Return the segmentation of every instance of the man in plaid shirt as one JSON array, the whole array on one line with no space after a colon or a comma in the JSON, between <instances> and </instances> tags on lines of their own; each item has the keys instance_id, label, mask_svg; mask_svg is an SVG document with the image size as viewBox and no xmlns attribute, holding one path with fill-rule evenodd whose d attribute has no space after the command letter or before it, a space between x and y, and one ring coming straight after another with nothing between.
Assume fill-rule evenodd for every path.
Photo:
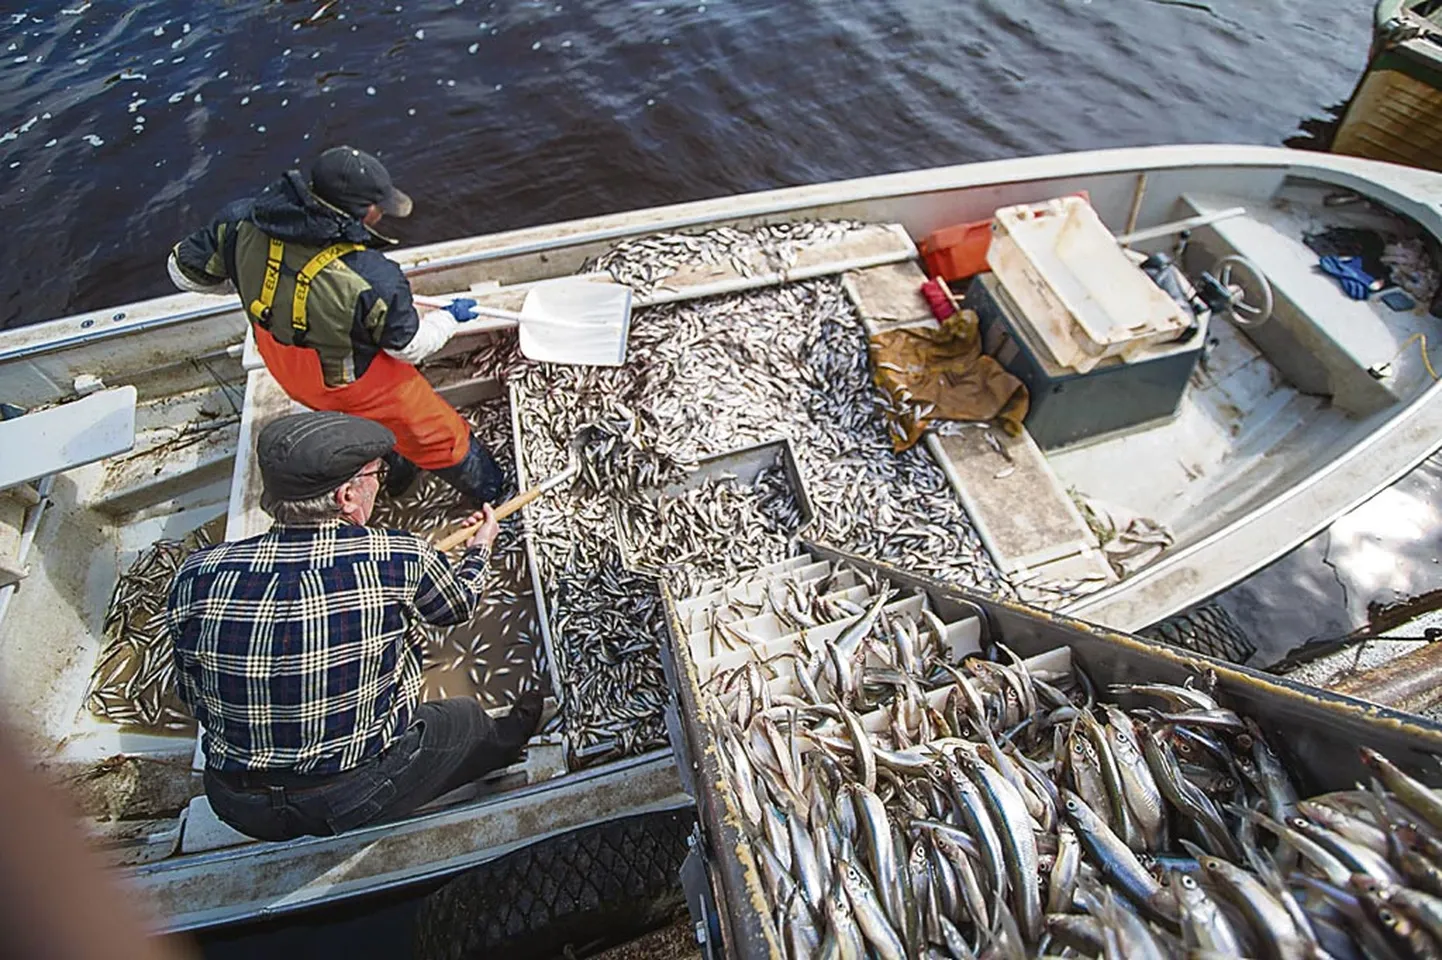
<instances>
[{"instance_id":1,"label":"man in plaid shirt","mask_svg":"<svg viewBox=\"0 0 1442 960\"><path fill-rule=\"evenodd\" d=\"M523 697L508 716L493 721L473 697L417 703L421 685L420 622L441 626L463 623L475 614L498 526L488 505L467 522L483 522L456 569L428 543L406 532L365 527L384 477L383 457L392 450L395 435L379 424L341 413L315 412L283 417L262 430L256 448L264 486L262 505L277 521L270 532L246 540L222 543L192 554L179 569L168 599L168 626L175 647L179 693L204 727L205 789L218 817L248 835L267 840L330 834L400 815L514 760L540 720L544 694L536 688Z\"/></svg>"}]
</instances>

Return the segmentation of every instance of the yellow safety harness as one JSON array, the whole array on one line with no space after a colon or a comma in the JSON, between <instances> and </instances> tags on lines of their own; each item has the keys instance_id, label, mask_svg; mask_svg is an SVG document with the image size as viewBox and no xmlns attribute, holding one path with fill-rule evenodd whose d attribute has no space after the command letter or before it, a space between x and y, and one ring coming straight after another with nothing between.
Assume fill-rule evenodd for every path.
<instances>
[{"instance_id":1,"label":"yellow safety harness","mask_svg":"<svg viewBox=\"0 0 1442 960\"><path fill-rule=\"evenodd\" d=\"M362 243L342 242L324 248L308 260L297 274L292 301L291 323L295 344L303 344L308 330L306 306L312 282L326 266L347 253L366 249ZM264 327L269 328L284 255L284 244L276 239L268 237L268 254L261 293L250 305L251 315Z\"/></svg>"}]
</instances>

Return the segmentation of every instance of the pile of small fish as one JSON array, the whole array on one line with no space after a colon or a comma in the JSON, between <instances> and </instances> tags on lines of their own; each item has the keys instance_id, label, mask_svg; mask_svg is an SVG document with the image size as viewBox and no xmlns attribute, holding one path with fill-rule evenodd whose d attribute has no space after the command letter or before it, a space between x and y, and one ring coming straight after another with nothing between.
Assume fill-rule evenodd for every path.
<instances>
[{"instance_id":1,"label":"pile of small fish","mask_svg":"<svg viewBox=\"0 0 1442 960\"><path fill-rule=\"evenodd\" d=\"M1361 753L1380 783L1301 800L1287 769L1256 723L1217 702L1206 680L1186 687L1146 682L1109 687L1105 701L1063 650L1024 660L996 642L997 660L938 657L950 629L925 610L910 619L885 615L892 593L882 588L832 641L808 639L791 650L716 671L703 685L706 717L770 906L771 932L790 957L1018 957L1040 955L1127 957L1433 957L1442 955L1442 797L1368 748Z\"/></svg>"},{"instance_id":2,"label":"pile of small fish","mask_svg":"<svg viewBox=\"0 0 1442 960\"><path fill-rule=\"evenodd\" d=\"M785 558L790 553L790 542L802 523L801 509L784 466L775 464L762 469L751 485L743 484L733 475L707 479L677 494L629 500L617 517L630 565L662 572L682 596L694 593L706 578L734 579L739 574Z\"/></svg>"},{"instance_id":3,"label":"pile of small fish","mask_svg":"<svg viewBox=\"0 0 1442 960\"><path fill-rule=\"evenodd\" d=\"M683 476L696 465L694 459L678 459L677 451L661 452L657 443L658 427L652 411L643 409L644 417L619 402L606 406L597 416L578 430L579 460L581 468L580 481L585 489L595 495L638 497L646 490ZM679 454L684 458L689 452Z\"/></svg>"},{"instance_id":4,"label":"pile of small fish","mask_svg":"<svg viewBox=\"0 0 1442 960\"><path fill-rule=\"evenodd\" d=\"M631 287L638 293L647 294L665 286L665 281L684 265L728 265L740 276L749 277L764 273L784 273L794 264L798 250L808 245L835 240L867 225L857 221L785 221L744 230L721 226L700 234L664 233L621 242L606 253L587 264L583 272L607 272L614 279Z\"/></svg>"},{"instance_id":5,"label":"pile of small fish","mask_svg":"<svg viewBox=\"0 0 1442 960\"><path fill-rule=\"evenodd\" d=\"M510 705L529 685L533 676L545 676L544 651L519 516L504 520L492 551L489 575L480 607L470 622L447 628L425 626L427 641L422 651L423 701L474 695L488 708ZM433 475L424 471L414 487L399 498L379 497L370 525L406 530L430 538L447 531L473 511L455 490ZM504 397L472 405L460 411L509 477L515 477L509 406Z\"/></svg>"},{"instance_id":6,"label":"pile of small fish","mask_svg":"<svg viewBox=\"0 0 1442 960\"><path fill-rule=\"evenodd\" d=\"M607 591L585 602L607 609L651 611L658 603L653 582L612 567L616 551L615 511L644 510L647 492L681 480L702 459L785 436L791 438L817 518L808 536L988 593L1009 594L1008 585L987 554L939 467L925 451L892 452L883 398L872 385L865 331L839 280L822 278L732 295L639 309L633 317L626 365L613 368L542 365L525 360L512 337L498 338L472 358L479 370L505 377L518 399L527 478L537 480L564 470L579 443L582 471L579 482L526 508L547 595L554 653L566 698L564 713L574 753L623 738L643 750L666 742L658 717L635 720L638 703L662 703L665 692L658 660L664 623L641 614L615 620L611 646L631 652L615 665L598 661L594 633L562 625L591 622L573 615L581 594L574 588L559 599L555 586L562 577ZM748 263L788 264L804 244L837 237L858 225L843 223L775 224L746 233L726 228L696 235L655 237L623 243L589 266L646 291L686 264L735 258ZM584 702L571 691L578 676L621 697L618 702ZM727 536L718 532L690 546L724 555ZM741 571L745 559L734 555L730 569ZM655 737L635 734L638 723ZM752 568L773 557L754 557Z\"/></svg>"},{"instance_id":7,"label":"pile of small fish","mask_svg":"<svg viewBox=\"0 0 1442 960\"><path fill-rule=\"evenodd\" d=\"M179 698L176 687L173 648L166 625L165 611L168 592L179 566L189 554L210 542L207 532L201 528L185 540L158 539L118 577L103 623L103 644L96 661L87 698L88 709L97 716L125 726L180 728L194 725L194 719Z\"/></svg>"},{"instance_id":8,"label":"pile of small fish","mask_svg":"<svg viewBox=\"0 0 1442 960\"><path fill-rule=\"evenodd\" d=\"M670 696L656 645L665 632L663 603L652 579L624 569L614 544L587 545L585 549L598 549L586 565L559 569L548 584L553 642L563 681L565 730L573 763L579 766L618 756L627 756L662 747L667 741L662 712Z\"/></svg>"}]
</instances>

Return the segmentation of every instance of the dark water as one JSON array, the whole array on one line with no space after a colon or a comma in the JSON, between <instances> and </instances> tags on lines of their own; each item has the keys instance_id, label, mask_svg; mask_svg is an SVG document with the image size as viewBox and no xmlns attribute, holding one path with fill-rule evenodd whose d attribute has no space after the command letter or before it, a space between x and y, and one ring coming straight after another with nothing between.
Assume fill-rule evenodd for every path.
<instances>
[{"instance_id":1,"label":"dark water","mask_svg":"<svg viewBox=\"0 0 1442 960\"><path fill-rule=\"evenodd\" d=\"M95 0L0 1L0 243L0 328L170 292L162 261L170 244L217 209L336 142L349 142L380 153L416 202L416 216L392 228L410 244L681 200L947 163L1107 146L1186 141L1280 143L1347 96L1364 63L1372 4L1366 0L1211 2L1215 13L1147 0L692 0L688 2L416 0Z\"/></svg>"}]
</instances>

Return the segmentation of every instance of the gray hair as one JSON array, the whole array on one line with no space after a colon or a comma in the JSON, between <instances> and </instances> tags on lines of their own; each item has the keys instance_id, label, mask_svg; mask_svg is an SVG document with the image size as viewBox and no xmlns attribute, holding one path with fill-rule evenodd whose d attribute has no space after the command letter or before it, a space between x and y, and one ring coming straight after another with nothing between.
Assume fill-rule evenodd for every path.
<instances>
[{"instance_id":1,"label":"gray hair","mask_svg":"<svg viewBox=\"0 0 1442 960\"><path fill-rule=\"evenodd\" d=\"M261 506L279 525L313 525L341 517L341 512L334 489L323 494L300 500L279 500L262 493Z\"/></svg>"}]
</instances>

